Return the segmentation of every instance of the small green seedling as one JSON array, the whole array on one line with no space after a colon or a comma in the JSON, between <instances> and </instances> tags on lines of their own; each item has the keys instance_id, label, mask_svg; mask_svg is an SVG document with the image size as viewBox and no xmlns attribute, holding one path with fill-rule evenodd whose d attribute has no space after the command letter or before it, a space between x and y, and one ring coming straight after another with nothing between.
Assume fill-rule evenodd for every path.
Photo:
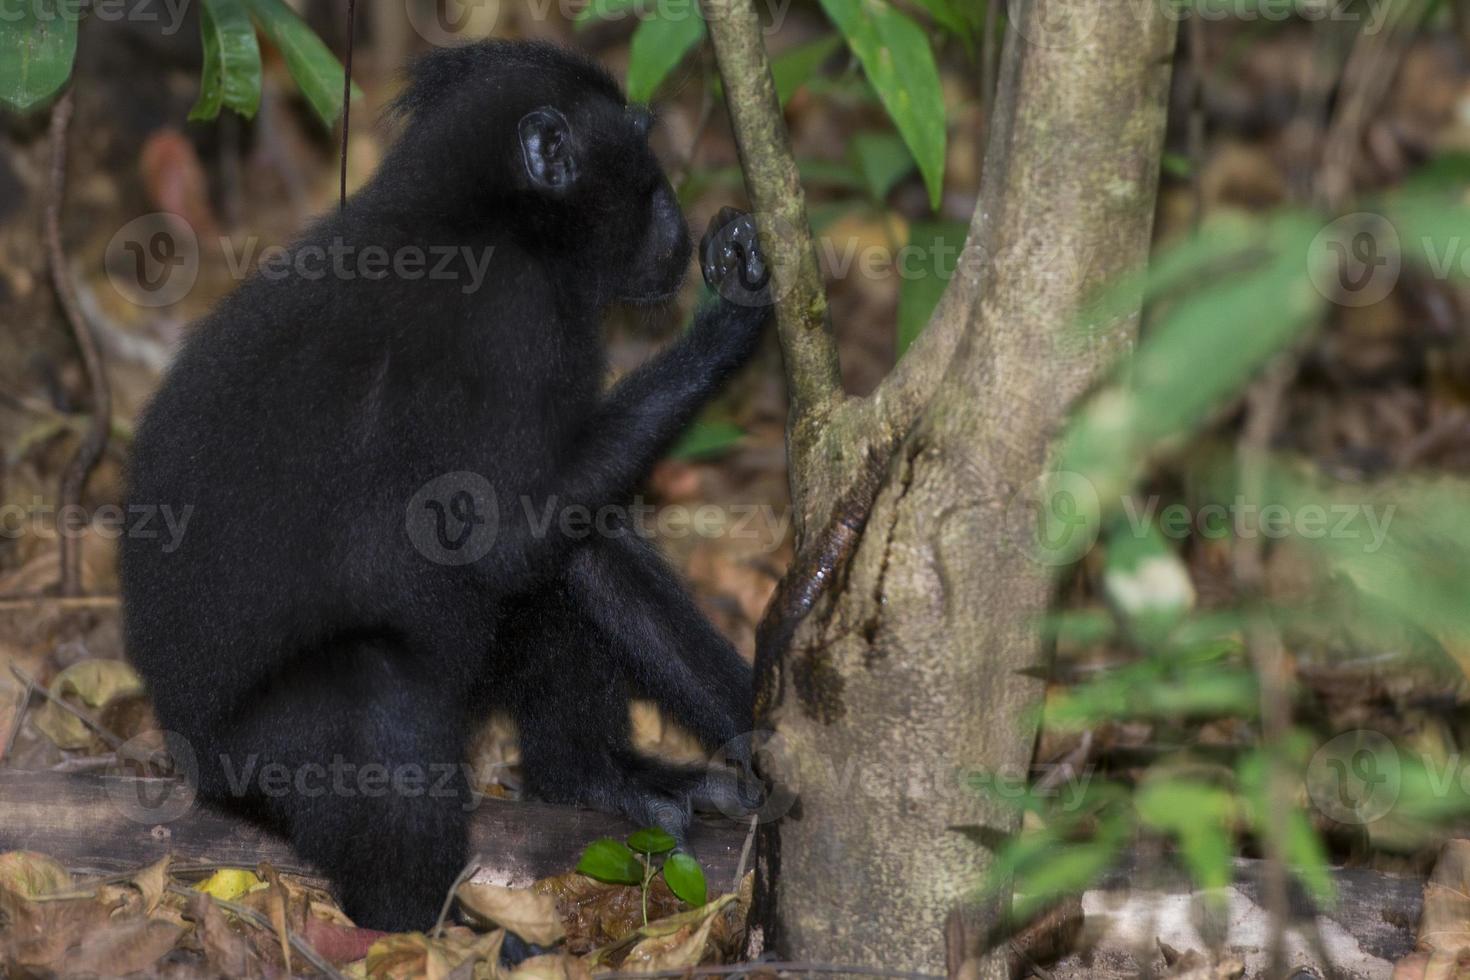
<instances>
[{"instance_id":1,"label":"small green seedling","mask_svg":"<svg viewBox=\"0 0 1470 980\"><path fill-rule=\"evenodd\" d=\"M604 882L641 886L644 925L648 924L647 901L649 887L654 877L661 870L666 883L675 896L691 906L703 906L707 900L707 886L704 872L696 859L687 853L675 850L677 842L671 835L657 828L643 828L626 838L626 843L608 838L597 839L585 849L576 868L578 872ZM656 855L664 855L661 866L655 860Z\"/></svg>"}]
</instances>

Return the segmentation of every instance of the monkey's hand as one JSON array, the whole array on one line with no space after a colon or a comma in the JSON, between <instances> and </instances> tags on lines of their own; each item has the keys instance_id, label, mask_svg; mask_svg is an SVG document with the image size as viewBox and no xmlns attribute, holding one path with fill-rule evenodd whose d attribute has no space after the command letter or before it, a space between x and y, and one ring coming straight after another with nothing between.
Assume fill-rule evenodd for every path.
<instances>
[{"instance_id":1,"label":"monkey's hand","mask_svg":"<svg viewBox=\"0 0 1470 980\"><path fill-rule=\"evenodd\" d=\"M750 214L725 206L711 221L701 241L700 250L701 268L706 284L726 301L742 306L764 307L771 306L770 271L759 243L755 220Z\"/></svg>"}]
</instances>

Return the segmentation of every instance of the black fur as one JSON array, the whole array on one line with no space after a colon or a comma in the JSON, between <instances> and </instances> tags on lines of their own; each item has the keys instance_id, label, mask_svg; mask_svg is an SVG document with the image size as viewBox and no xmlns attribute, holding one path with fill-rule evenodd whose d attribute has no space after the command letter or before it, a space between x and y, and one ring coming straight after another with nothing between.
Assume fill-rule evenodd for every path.
<instances>
[{"instance_id":1,"label":"black fur","mask_svg":"<svg viewBox=\"0 0 1470 980\"><path fill-rule=\"evenodd\" d=\"M713 749L750 727L751 672L642 538L539 533L530 513L623 502L706 400L755 349L770 301L710 303L682 338L605 394L599 314L614 300L657 301L677 289L690 255L687 230L645 138L649 121L593 63L549 45L490 43L435 53L417 65L402 104L407 127L371 182L341 212L319 220L290 251L293 259L325 249L494 249L480 287L461 252L454 277L255 275L193 330L139 427L130 468L130 503L192 510L179 546L128 536L121 554L127 649L149 685L160 722L192 745L202 797L273 827L337 884L347 912L363 926L399 930L428 927L465 857L470 790L460 766L474 727L492 706L507 707L518 721L529 790L545 799L600 807L683 834L692 802L731 802L726 780L637 757L629 745L627 697L651 695ZM705 243L705 276L714 286L764 277L746 216ZM496 532L483 558L458 565L435 560L423 533L452 531ZM423 499L431 480L470 472L482 482L455 477Z\"/></svg>"}]
</instances>

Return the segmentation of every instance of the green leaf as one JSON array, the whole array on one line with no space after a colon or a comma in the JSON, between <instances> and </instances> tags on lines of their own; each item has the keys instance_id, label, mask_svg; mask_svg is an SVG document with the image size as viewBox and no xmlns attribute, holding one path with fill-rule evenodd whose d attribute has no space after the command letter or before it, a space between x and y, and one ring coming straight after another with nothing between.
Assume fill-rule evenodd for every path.
<instances>
[{"instance_id":1,"label":"green leaf","mask_svg":"<svg viewBox=\"0 0 1470 980\"><path fill-rule=\"evenodd\" d=\"M835 35L829 35L814 41L794 47L773 58L771 62L771 69L778 97L782 105L786 104L794 93L803 86L842 43L842 39Z\"/></svg>"},{"instance_id":2,"label":"green leaf","mask_svg":"<svg viewBox=\"0 0 1470 980\"><path fill-rule=\"evenodd\" d=\"M281 53L293 78L318 117L329 127L341 116L344 69L325 44L295 12L281 0L245 0L258 27ZM354 84L352 98L359 98L361 93Z\"/></svg>"},{"instance_id":3,"label":"green leaf","mask_svg":"<svg viewBox=\"0 0 1470 980\"><path fill-rule=\"evenodd\" d=\"M1218 269L1218 250L1191 244L1183 248L1194 262L1164 256L1148 279L1146 296L1161 282L1191 281L1189 291L1155 322L1130 363L1127 378L1098 392L1078 411L1062 439L1057 469L1091 485L1077 518L1087 527L1096 527L1103 513L1117 511L1133 480L1157 449L1194 431L1221 403L1241 390L1261 366L1318 321L1325 299L1311 284L1306 263L1319 223L1298 214L1274 220L1263 238L1259 233L1246 237L1254 246L1234 255L1235 269ZM1115 315L1137 302L1141 285L1136 278L1130 286L1110 289L1107 297L1084 312L1090 330L1116 329ZM1085 335L1073 342L1087 343Z\"/></svg>"},{"instance_id":4,"label":"green leaf","mask_svg":"<svg viewBox=\"0 0 1470 980\"><path fill-rule=\"evenodd\" d=\"M918 222L911 225L905 267L899 269L901 278L897 321L898 325L897 352L900 357L925 328L951 280L968 234L968 226L960 222Z\"/></svg>"},{"instance_id":5,"label":"green leaf","mask_svg":"<svg viewBox=\"0 0 1470 980\"><path fill-rule=\"evenodd\" d=\"M1335 901L1336 892L1324 844L1311 822L1294 799L1283 819L1271 802L1267 782L1267 751L1255 751L1244 757L1237 766L1237 780L1246 799L1252 806L1252 825L1257 836L1265 840L1285 831L1279 843L1292 872L1319 903L1330 904ZM1292 786L1300 785L1302 775L1298 766L1296 771L1291 773Z\"/></svg>"},{"instance_id":6,"label":"green leaf","mask_svg":"<svg viewBox=\"0 0 1470 980\"><path fill-rule=\"evenodd\" d=\"M659 828L650 827L638 830L627 838L627 845L635 851L646 854L659 854L672 850L678 842L673 837Z\"/></svg>"},{"instance_id":7,"label":"green leaf","mask_svg":"<svg viewBox=\"0 0 1470 980\"><path fill-rule=\"evenodd\" d=\"M700 459L722 454L736 447L745 436L744 430L731 422L698 422L689 429L669 453L672 459Z\"/></svg>"},{"instance_id":8,"label":"green leaf","mask_svg":"<svg viewBox=\"0 0 1470 980\"><path fill-rule=\"evenodd\" d=\"M644 867L629 847L622 842L608 838L602 838L589 845L583 853L576 868L577 872L607 883L637 885L643 882Z\"/></svg>"},{"instance_id":9,"label":"green leaf","mask_svg":"<svg viewBox=\"0 0 1470 980\"><path fill-rule=\"evenodd\" d=\"M703 19L696 8L691 7L675 16L653 15L642 21L634 32L630 44L630 58L627 79L627 97L630 102L645 103L650 100L658 87L691 50L704 39L706 31Z\"/></svg>"},{"instance_id":10,"label":"green leaf","mask_svg":"<svg viewBox=\"0 0 1470 980\"><path fill-rule=\"evenodd\" d=\"M1233 836L1230 825L1236 808L1232 795L1215 786L1170 775L1162 775L1147 781L1135 795L1135 807L1142 822L1166 833L1178 840L1182 857L1192 876L1202 889L1222 888L1230 883L1232 875Z\"/></svg>"},{"instance_id":11,"label":"green leaf","mask_svg":"<svg viewBox=\"0 0 1470 980\"><path fill-rule=\"evenodd\" d=\"M707 900L707 886L704 873L698 862L691 856L682 852L676 852L667 859L663 867L663 876L670 889L675 895L688 904L695 907L703 906Z\"/></svg>"},{"instance_id":12,"label":"green leaf","mask_svg":"<svg viewBox=\"0 0 1470 980\"><path fill-rule=\"evenodd\" d=\"M945 163L946 130L943 94L936 62L924 30L883 0L820 0L828 16L843 33L918 164L928 189L931 206L937 208L941 197Z\"/></svg>"},{"instance_id":13,"label":"green leaf","mask_svg":"<svg viewBox=\"0 0 1470 980\"><path fill-rule=\"evenodd\" d=\"M77 22L76 5L55 0L26 0L24 2L6 5L0 16L0 102L19 112L24 112L55 95L66 83L72 71L77 43Z\"/></svg>"},{"instance_id":14,"label":"green leaf","mask_svg":"<svg viewBox=\"0 0 1470 980\"><path fill-rule=\"evenodd\" d=\"M188 117L192 122L217 118L222 107L227 107L248 118L253 118L259 107L262 87L261 59L255 29L241 0L205 0L200 7L200 24L204 58L200 95Z\"/></svg>"},{"instance_id":15,"label":"green leaf","mask_svg":"<svg viewBox=\"0 0 1470 980\"><path fill-rule=\"evenodd\" d=\"M849 146L857 170L862 174L869 196L874 203L881 205L897 182L913 170L915 163L912 155L901 137L891 133L861 132L852 137Z\"/></svg>"}]
</instances>

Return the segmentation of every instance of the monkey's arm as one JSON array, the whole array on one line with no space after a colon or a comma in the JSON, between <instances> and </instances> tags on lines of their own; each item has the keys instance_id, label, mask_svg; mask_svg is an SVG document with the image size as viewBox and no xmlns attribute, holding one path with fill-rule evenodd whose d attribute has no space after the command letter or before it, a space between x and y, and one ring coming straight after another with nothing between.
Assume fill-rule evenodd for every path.
<instances>
[{"instance_id":1,"label":"monkey's arm","mask_svg":"<svg viewBox=\"0 0 1470 980\"><path fill-rule=\"evenodd\" d=\"M708 749L715 750L751 729L753 706L753 677L751 668L704 615L652 543L624 527L621 536L595 538L573 552L568 564L567 585L571 597L621 655L630 674L646 695L657 701Z\"/></svg>"},{"instance_id":2,"label":"monkey's arm","mask_svg":"<svg viewBox=\"0 0 1470 980\"><path fill-rule=\"evenodd\" d=\"M567 457L532 490L531 497L556 509L584 508L593 511L626 498L720 387L754 352L771 311L767 271L756 241L753 219L725 209L712 222L700 246L704 278L722 297L698 311L693 325L682 338L621 380L597 407L570 445ZM567 542L534 534L528 524L502 528L495 566L511 582L554 567Z\"/></svg>"}]
</instances>

